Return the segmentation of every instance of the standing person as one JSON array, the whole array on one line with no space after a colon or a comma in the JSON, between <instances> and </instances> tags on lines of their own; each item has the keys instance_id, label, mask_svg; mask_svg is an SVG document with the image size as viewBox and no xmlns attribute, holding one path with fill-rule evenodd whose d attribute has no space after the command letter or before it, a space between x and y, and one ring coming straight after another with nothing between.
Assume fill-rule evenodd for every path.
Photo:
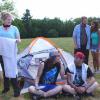
<instances>
[{"instance_id":1,"label":"standing person","mask_svg":"<svg viewBox=\"0 0 100 100\"><path fill-rule=\"evenodd\" d=\"M79 51L84 53L85 57L84 61L87 65L88 63L89 54L90 44L90 27L91 26L87 25L87 19L84 15L81 19L81 23L80 24L75 26L73 33L73 38L75 47L74 50L74 54Z\"/></svg>"},{"instance_id":2,"label":"standing person","mask_svg":"<svg viewBox=\"0 0 100 100\"><path fill-rule=\"evenodd\" d=\"M30 86L29 88L29 92L32 93L45 97L49 97L54 95L60 92L61 90L62 92L62 86L58 85L56 85L56 83L59 72L62 78L66 78L66 76L64 76L64 70L63 66L61 66L60 60L60 56L58 52L51 52L50 54L50 58L45 61L44 65L41 65L39 69L38 68L37 78L36 76L35 86ZM39 89L39 86L45 86L41 89Z\"/></svg>"},{"instance_id":3,"label":"standing person","mask_svg":"<svg viewBox=\"0 0 100 100\"><path fill-rule=\"evenodd\" d=\"M91 32L90 43L90 47L93 59L93 64L95 72L99 70L100 63L99 62L99 52L100 48L99 50L100 42L100 34L98 28L99 25L97 21L93 21L91 24Z\"/></svg>"},{"instance_id":4,"label":"standing person","mask_svg":"<svg viewBox=\"0 0 100 100\"><path fill-rule=\"evenodd\" d=\"M74 59L74 63L73 63L69 66L68 67L66 70L68 84L67 84L63 86L63 90L70 93L74 95L78 95L79 96L84 94L84 93L88 96L93 96L93 94L92 94L94 91L99 85L96 81L93 74L91 70L88 66L88 65L83 62L84 61L84 57L85 57L83 53L81 52L77 52L75 55Z\"/></svg>"},{"instance_id":5,"label":"standing person","mask_svg":"<svg viewBox=\"0 0 100 100\"><path fill-rule=\"evenodd\" d=\"M12 24L12 15L10 13L6 12L2 12L1 15L2 25L0 27L0 38L2 39L3 38L4 39L5 37L5 40L9 39L12 40L16 39L17 44L18 43L21 42L20 37L19 31L17 27L10 24ZM9 68L6 68L10 70L11 70L12 67L12 69L11 73L9 74L12 74L12 77L11 75L9 78L7 75L7 70L6 70L5 66L6 64L4 62L3 56L1 53L0 57L0 61L3 71L4 84L4 88L2 92L3 94L8 92L10 90L10 86L8 85L10 85L9 81L11 80L12 85L14 90L14 97L18 97L20 94L18 87L17 75L15 76L13 76L13 72L14 73L17 73L12 71L16 70L15 69L14 66L9 66ZM7 52L9 53L5 52L7 53L5 54L12 55L12 52ZM10 61L9 59L9 63L13 63ZM8 50L4 50L2 51L6 51ZM4 42L8 43L6 41ZM10 48L9 46L8 48Z\"/></svg>"}]
</instances>

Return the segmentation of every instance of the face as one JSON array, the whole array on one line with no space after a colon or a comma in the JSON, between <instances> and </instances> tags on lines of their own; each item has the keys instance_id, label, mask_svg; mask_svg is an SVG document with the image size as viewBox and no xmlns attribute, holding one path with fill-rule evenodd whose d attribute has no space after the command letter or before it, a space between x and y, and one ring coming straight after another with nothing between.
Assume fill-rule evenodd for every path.
<instances>
[{"instance_id":1,"label":"face","mask_svg":"<svg viewBox=\"0 0 100 100\"><path fill-rule=\"evenodd\" d=\"M12 21L12 17L10 16L8 16L3 22L4 25L11 25Z\"/></svg>"},{"instance_id":2,"label":"face","mask_svg":"<svg viewBox=\"0 0 100 100\"><path fill-rule=\"evenodd\" d=\"M55 62L60 62L60 55L57 55L55 59Z\"/></svg>"},{"instance_id":3,"label":"face","mask_svg":"<svg viewBox=\"0 0 100 100\"><path fill-rule=\"evenodd\" d=\"M82 21L83 24L87 24L87 18L83 18Z\"/></svg>"},{"instance_id":4,"label":"face","mask_svg":"<svg viewBox=\"0 0 100 100\"><path fill-rule=\"evenodd\" d=\"M83 59L78 58L80 57L75 57L75 60L74 58L75 63L77 66L81 66L83 62Z\"/></svg>"},{"instance_id":5,"label":"face","mask_svg":"<svg viewBox=\"0 0 100 100\"><path fill-rule=\"evenodd\" d=\"M91 23L91 27L94 28L95 26L95 25L92 21Z\"/></svg>"}]
</instances>

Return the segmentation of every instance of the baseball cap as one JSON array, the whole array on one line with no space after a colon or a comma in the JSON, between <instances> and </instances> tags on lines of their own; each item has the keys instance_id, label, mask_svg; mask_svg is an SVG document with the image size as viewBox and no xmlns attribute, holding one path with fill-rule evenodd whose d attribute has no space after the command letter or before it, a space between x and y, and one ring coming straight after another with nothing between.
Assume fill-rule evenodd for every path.
<instances>
[{"instance_id":1,"label":"baseball cap","mask_svg":"<svg viewBox=\"0 0 100 100\"><path fill-rule=\"evenodd\" d=\"M85 57L85 55L81 52L76 52L75 55L75 57L77 57L81 59L84 59Z\"/></svg>"}]
</instances>

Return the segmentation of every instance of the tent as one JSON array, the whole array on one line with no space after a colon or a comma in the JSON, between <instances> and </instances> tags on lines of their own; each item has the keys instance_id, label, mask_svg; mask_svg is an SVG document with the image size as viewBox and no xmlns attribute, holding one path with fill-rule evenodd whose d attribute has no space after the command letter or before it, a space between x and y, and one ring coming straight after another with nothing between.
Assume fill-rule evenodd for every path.
<instances>
[{"instance_id":1,"label":"tent","mask_svg":"<svg viewBox=\"0 0 100 100\"><path fill-rule=\"evenodd\" d=\"M41 62L43 62L47 59L49 58L49 53L52 51L57 51L61 54L60 55L61 62L65 69L66 69L66 67L70 65L72 62L73 64L74 59L72 55L69 53L64 51L53 43L52 41L46 38L42 37L38 37L34 39L30 44L23 52L19 54L17 60L19 72L19 77L22 77L28 79L33 79L33 81L36 77L37 73L37 71L40 66L39 66ZM23 94L25 92L24 90ZM25 84L24 85L26 88Z\"/></svg>"}]
</instances>

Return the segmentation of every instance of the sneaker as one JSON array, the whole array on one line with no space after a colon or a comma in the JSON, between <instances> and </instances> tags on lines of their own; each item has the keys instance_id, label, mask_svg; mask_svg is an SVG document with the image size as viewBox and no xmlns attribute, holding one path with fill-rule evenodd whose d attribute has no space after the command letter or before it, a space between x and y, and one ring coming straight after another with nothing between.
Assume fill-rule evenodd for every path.
<instances>
[{"instance_id":1,"label":"sneaker","mask_svg":"<svg viewBox=\"0 0 100 100\"><path fill-rule=\"evenodd\" d=\"M16 90L15 92L14 90L14 97L16 97L20 96L20 90Z\"/></svg>"}]
</instances>

